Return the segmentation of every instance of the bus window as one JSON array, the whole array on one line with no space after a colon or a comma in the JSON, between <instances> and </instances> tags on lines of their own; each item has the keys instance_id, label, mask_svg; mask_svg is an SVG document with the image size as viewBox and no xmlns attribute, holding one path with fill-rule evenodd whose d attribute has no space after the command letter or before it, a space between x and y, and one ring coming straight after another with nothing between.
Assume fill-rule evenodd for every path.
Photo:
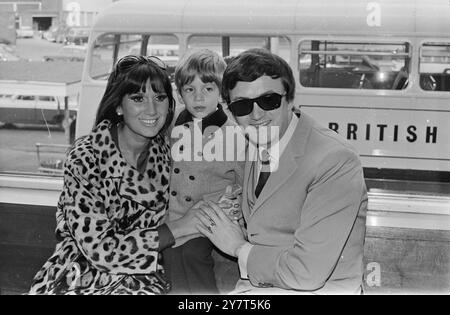
<instances>
[{"instance_id":1,"label":"bus window","mask_svg":"<svg viewBox=\"0 0 450 315\"><path fill-rule=\"evenodd\" d=\"M426 43L421 47L420 62L420 85L423 90L430 91L441 91L450 92L450 44L442 44Z\"/></svg>"},{"instance_id":2,"label":"bus window","mask_svg":"<svg viewBox=\"0 0 450 315\"><path fill-rule=\"evenodd\" d=\"M408 84L410 64L410 46L406 43L364 43L329 41L316 41L305 41L300 44L299 63L301 85L305 87L320 88L370 89L385 90L401 90L406 88Z\"/></svg>"},{"instance_id":3,"label":"bus window","mask_svg":"<svg viewBox=\"0 0 450 315\"><path fill-rule=\"evenodd\" d=\"M174 81L174 76L176 64L178 63L179 57L179 43L177 37L173 35L152 35L148 38L148 42L146 50L146 55L151 56L155 56L163 60L166 65L171 81Z\"/></svg>"},{"instance_id":4,"label":"bus window","mask_svg":"<svg viewBox=\"0 0 450 315\"><path fill-rule=\"evenodd\" d=\"M97 79L106 80L114 65L117 60L126 55L154 55L164 61L168 67L169 72L173 73L174 69L179 57L179 48L178 39L173 35L157 35L135 34L107 34L98 38L95 44L93 52L94 57L91 68L91 76Z\"/></svg>"},{"instance_id":5,"label":"bus window","mask_svg":"<svg viewBox=\"0 0 450 315\"><path fill-rule=\"evenodd\" d=\"M56 102L55 98L52 96L39 96L38 99L39 101L52 102Z\"/></svg>"},{"instance_id":6,"label":"bus window","mask_svg":"<svg viewBox=\"0 0 450 315\"><path fill-rule=\"evenodd\" d=\"M144 41L131 47L129 52L130 54L139 55L155 56L161 59L167 64L174 64L178 61L179 53L179 48L178 39L173 35L153 35L149 36L144 36ZM142 43L147 42L147 45Z\"/></svg>"},{"instance_id":7,"label":"bus window","mask_svg":"<svg viewBox=\"0 0 450 315\"><path fill-rule=\"evenodd\" d=\"M268 37L261 36L255 37L233 36L232 37L226 36L223 37L219 36L192 36L189 40L188 45L188 49L209 49L215 51L220 55L225 57L226 60L233 57L246 50L253 48L265 48L279 55L289 62L290 56L290 43L288 39L284 37Z\"/></svg>"},{"instance_id":8,"label":"bus window","mask_svg":"<svg viewBox=\"0 0 450 315\"><path fill-rule=\"evenodd\" d=\"M162 59L166 58L164 61L168 63L173 61L172 57L179 57L179 45L177 37L173 35L151 35L148 41L147 51L147 55L154 55Z\"/></svg>"},{"instance_id":9,"label":"bus window","mask_svg":"<svg viewBox=\"0 0 450 315\"><path fill-rule=\"evenodd\" d=\"M130 50L137 45L141 45L144 35L140 34L106 34L98 37L94 45L93 56L90 70L90 74L92 78L100 80L106 80L114 65L117 60L126 55L130 54Z\"/></svg>"},{"instance_id":10,"label":"bus window","mask_svg":"<svg viewBox=\"0 0 450 315\"><path fill-rule=\"evenodd\" d=\"M26 101L33 101L35 100L35 96L25 95L19 95L18 97L17 95L17 100Z\"/></svg>"}]
</instances>

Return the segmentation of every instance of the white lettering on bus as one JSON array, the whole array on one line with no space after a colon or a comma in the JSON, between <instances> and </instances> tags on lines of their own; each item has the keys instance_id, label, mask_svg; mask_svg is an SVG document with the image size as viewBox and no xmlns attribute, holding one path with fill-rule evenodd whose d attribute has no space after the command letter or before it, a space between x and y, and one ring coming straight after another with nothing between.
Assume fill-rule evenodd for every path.
<instances>
[{"instance_id":1,"label":"white lettering on bus","mask_svg":"<svg viewBox=\"0 0 450 315\"><path fill-rule=\"evenodd\" d=\"M329 122L328 127L332 130L347 137L347 140L355 140L378 141L382 142L386 141L399 142L400 139L404 139L411 144L423 139L426 144L436 144L438 139L438 128L435 126L427 126L421 135L417 126L411 125L402 128L401 126L397 125L390 126L386 124L375 124L377 125L368 124L361 126L355 123L347 123L345 127L336 122ZM424 136L421 138L418 136Z\"/></svg>"},{"instance_id":2,"label":"white lettering on bus","mask_svg":"<svg viewBox=\"0 0 450 315\"><path fill-rule=\"evenodd\" d=\"M381 27L381 5L377 2L371 2L367 4L367 10L369 13L367 17L367 25L370 27Z\"/></svg>"}]
</instances>

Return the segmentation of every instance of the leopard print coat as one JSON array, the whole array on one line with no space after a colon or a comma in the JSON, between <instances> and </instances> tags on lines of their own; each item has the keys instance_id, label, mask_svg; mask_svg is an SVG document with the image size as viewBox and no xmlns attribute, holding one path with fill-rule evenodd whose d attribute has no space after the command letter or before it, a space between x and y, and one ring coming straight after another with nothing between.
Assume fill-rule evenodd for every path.
<instances>
[{"instance_id":1,"label":"leopard print coat","mask_svg":"<svg viewBox=\"0 0 450 315\"><path fill-rule=\"evenodd\" d=\"M157 229L162 223L167 210L169 193L170 159L170 149L164 138L159 135L153 139L149 147L149 159L145 173L140 173L125 160L111 137L109 121L105 120L97 126L91 134L78 140L69 154L65 163L64 180L64 187L57 206L57 223L56 234L59 242L54 253L34 278L30 293L35 294L159 294L168 292L168 285L163 276Z\"/></svg>"}]
</instances>

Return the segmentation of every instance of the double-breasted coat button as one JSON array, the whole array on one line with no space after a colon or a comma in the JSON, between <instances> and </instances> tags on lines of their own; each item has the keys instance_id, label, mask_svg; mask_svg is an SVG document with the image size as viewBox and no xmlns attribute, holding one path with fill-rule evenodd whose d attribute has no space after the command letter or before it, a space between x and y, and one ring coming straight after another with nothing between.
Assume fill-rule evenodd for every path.
<instances>
[{"instance_id":1,"label":"double-breasted coat button","mask_svg":"<svg viewBox=\"0 0 450 315\"><path fill-rule=\"evenodd\" d=\"M189 179L193 181L195 180L195 177L193 176L189 176Z\"/></svg>"},{"instance_id":2,"label":"double-breasted coat button","mask_svg":"<svg viewBox=\"0 0 450 315\"><path fill-rule=\"evenodd\" d=\"M172 191L171 194L171 195L175 197L177 194L177 192L176 191Z\"/></svg>"},{"instance_id":3,"label":"double-breasted coat button","mask_svg":"<svg viewBox=\"0 0 450 315\"><path fill-rule=\"evenodd\" d=\"M179 168L175 168L174 171L175 174L179 174L180 173L180 169Z\"/></svg>"},{"instance_id":4,"label":"double-breasted coat button","mask_svg":"<svg viewBox=\"0 0 450 315\"><path fill-rule=\"evenodd\" d=\"M192 198L188 196L185 198L186 202L191 202L192 200Z\"/></svg>"}]
</instances>

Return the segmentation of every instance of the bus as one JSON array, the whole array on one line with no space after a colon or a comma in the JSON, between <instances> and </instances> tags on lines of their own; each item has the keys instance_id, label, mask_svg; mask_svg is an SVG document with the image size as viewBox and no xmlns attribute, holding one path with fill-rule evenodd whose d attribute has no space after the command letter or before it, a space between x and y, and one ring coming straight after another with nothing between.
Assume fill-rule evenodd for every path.
<instances>
[{"instance_id":1,"label":"bus","mask_svg":"<svg viewBox=\"0 0 450 315\"><path fill-rule=\"evenodd\" d=\"M273 1L195 1L175 0L163 4L153 1L117 3L100 14L92 30L83 77L77 135L84 135L91 129L96 109L95 105L103 93L107 73L102 77L93 77L90 72L100 63L107 64L110 70L116 60L131 51L149 55L151 45L169 45L177 47L180 55L191 49L204 48L215 50L225 57L234 55L249 48L264 47L280 55L290 63L297 80L295 104L350 141L359 150L364 167L368 170L410 170L410 174L432 174L450 179L450 107L450 4L444 0L420 1L388 0L376 1L311 1L283 0L274 5ZM95 54L104 56L101 61L91 58ZM126 16L134 22L123 22Z\"/></svg>"},{"instance_id":2,"label":"bus","mask_svg":"<svg viewBox=\"0 0 450 315\"><path fill-rule=\"evenodd\" d=\"M117 60L131 52L146 55L152 54L151 47L170 47L172 61L190 50L208 48L228 59L249 48L265 48L281 56L291 65L296 79L296 106L352 143L360 154L369 188L369 206L365 247L365 285L368 293L450 293L450 39L450 3L446 0L411 1L405 0L243 0L211 1L205 0L123 0L114 3L99 14L89 36L88 49L83 70L76 126L76 137L88 134L92 129L98 105L103 94L108 76ZM7 284L17 282L24 287L49 255L53 247L54 210L63 181L52 178L26 178L0 175L0 232L8 236L0 239L0 259L8 260L6 265L20 270L20 277L0 272L0 280ZM219 266L219 285L229 279L227 271L233 268ZM31 224L30 215L41 223ZM30 258L24 263L24 251Z\"/></svg>"}]
</instances>

